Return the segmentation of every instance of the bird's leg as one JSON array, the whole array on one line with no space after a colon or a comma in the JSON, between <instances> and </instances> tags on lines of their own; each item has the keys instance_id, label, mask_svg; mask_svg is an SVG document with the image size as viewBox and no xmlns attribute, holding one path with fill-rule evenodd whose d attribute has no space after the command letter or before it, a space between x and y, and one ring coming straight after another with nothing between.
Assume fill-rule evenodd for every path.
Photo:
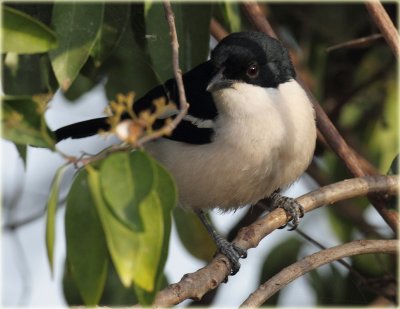
<instances>
[{"instance_id":1,"label":"bird's leg","mask_svg":"<svg viewBox=\"0 0 400 309\"><path fill-rule=\"evenodd\" d=\"M268 198L271 200L273 209L280 208L284 209L290 216L292 219L291 218L292 227L288 230L295 230L299 224L300 220L304 215L304 210L303 206L298 203L295 199L288 197L283 196L278 193L278 191L276 191ZM286 227L286 223L283 227L279 227L282 228Z\"/></svg>"},{"instance_id":2,"label":"bird's leg","mask_svg":"<svg viewBox=\"0 0 400 309\"><path fill-rule=\"evenodd\" d=\"M246 250L243 249L228 241L220 235L219 235L206 216L205 212L202 210L195 210L196 213L205 227L214 240L219 252L225 255L230 261L232 266L231 275L235 274L239 271L240 267L239 258L246 258L247 256Z\"/></svg>"}]
</instances>

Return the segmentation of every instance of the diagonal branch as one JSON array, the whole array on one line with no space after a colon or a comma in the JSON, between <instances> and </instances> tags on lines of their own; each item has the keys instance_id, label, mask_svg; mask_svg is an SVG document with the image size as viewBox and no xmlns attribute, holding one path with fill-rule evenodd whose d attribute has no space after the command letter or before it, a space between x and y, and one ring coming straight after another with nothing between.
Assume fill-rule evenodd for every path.
<instances>
[{"instance_id":1,"label":"diagonal branch","mask_svg":"<svg viewBox=\"0 0 400 309\"><path fill-rule=\"evenodd\" d=\"M382 34L373 34L368 36L360 38L355 39L348 41L336 44L327 48L326 47L326 52L330 52L338 49L347 48L358 48L363 47L371 43L371 42L379 39L382 38Z\"/></svg>"},{"instance_id":2,"label":"diagonal branch","mask_svg":"<svg viewBox=\"0 0 400 309\"><path fill-rule=\"evenodd\" d=\"M323 250L306 257L299 261L285 268L262 285L254 292L242 303L241 307L255 307L260 306L269 298L281 289L296 279L308 272L321 266L340 259L351 256L370 253L384 253L397 254L397 240L358 240Z\"/></svg>"},{"instance_id":3,"label":"diagonal branch","mask_svg":"<svg viewBox=\"0 0 400 309\"><path fill-rule=\"evenodd\" d=\"M361 160L359 155L351 148L340 134L325 112L311 92L305 84L299 77L297 80L306 92L313 104L316 112L317 125L319 129L326 141L332 149L342 160L353 175L357 177L360 177L368 175L363 165L365 164L366 160ZM250 1L252 2L244 2L243 5L244 10L249 19L259 31L262 31L271 36L277 38L275 33L256 2ZM398 213L395 211L387 209L386 206L385 201L378 197L374 196L369 196L369 199L378 212L396 234L399 222Z\"/></svg>"},{"instance_id":4,"label":"diagonal branch","mask_svg":"<svg viewBox=\"0 0 400 309\"><path fill-rule=\"evenodd\" d=\"M306 213L327 204L332 204L341 200L362 196L374 192L378 192L393 195L398 194L399 186L399 180L398 176L366 176L368 177L357 178L346 180L323 187L317 190L304 195L296 200L304 207ZM192 299L197 300L210 290L215 289L229 275L231 267L230 263L225 256L218 254L208 265L193 273L184 275L180 282L171 285L157 294L155 301L153 305L158 306L168 306L175 305L187 299ZM252 224L247 227L242 228L239 232L233 243L245 249L255 248L261 240L276 229L285 224L291 219L282 208L278 208L267 215L260 218Z\"/></svg>"},{"instance_id":5,"label":"diagonal branch","mask_svg":"<svg viewBox=\"0 0 400 309\"><path fill-rule=\"evenodd\" d=\"M222 40L225 37L230 34L218 23L218 22L213 16L210 21L210 32L213 37L218 41Z\"/></svg>"},{"instance_id":6,"label":"diagonal branch","mask_svg":"<svg viewBox=\"0 0 400 309\"><path fill-rule=\"evenodd\" d=\"M382 4L378 1L367 1L365 4L368 11L370 15L374 22L380 30L387 43L391 49L394 55L397 59L399 58L400 48L399 35L395 27L389 17Z\"/></svg>"}]
</instances>

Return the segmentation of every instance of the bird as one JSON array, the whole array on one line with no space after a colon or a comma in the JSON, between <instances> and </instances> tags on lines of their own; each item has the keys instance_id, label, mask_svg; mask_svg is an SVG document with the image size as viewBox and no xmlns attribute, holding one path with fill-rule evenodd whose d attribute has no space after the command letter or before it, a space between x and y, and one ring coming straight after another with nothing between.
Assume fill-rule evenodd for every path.
<instances>
[{"instance_id":1,"label":"bird","mask_svg":"<svg viewBox=\"0 0 400 309\"><path fill-rule=\"evenodd\" d=\"M232 264L232 275L240 269L239 259L246 256L245 250L227 241L214 230L205 217L205 211L216 208L224 212L255 204L259 200L269 197L290 214L296 227L303 212L302 207L293 200L279 194L279 190L287 188L303 174L312 160L316 141L315 111L307 94L296 80L296 74L288 52L281 42L261 32L250 31L232 33L221 40L211 52L209 59L183 74L183 82L189 107L187 114L170 135L145 144L144 149L158 160L173 176L177 185L180 206L194 210L214 239L220 252L226 255ZM107 122L107 116L72 124L54 131L57 141L69 138L81 138L97 134L101 130L109 130L110 126ZM163 97L180 105L177 82L172 78L150 90L135 102L133 108L136 113L152 107L153 100ZM165 123L165 119L158 119L153 126L160 127Z\"/></svg>"}]
</instances>

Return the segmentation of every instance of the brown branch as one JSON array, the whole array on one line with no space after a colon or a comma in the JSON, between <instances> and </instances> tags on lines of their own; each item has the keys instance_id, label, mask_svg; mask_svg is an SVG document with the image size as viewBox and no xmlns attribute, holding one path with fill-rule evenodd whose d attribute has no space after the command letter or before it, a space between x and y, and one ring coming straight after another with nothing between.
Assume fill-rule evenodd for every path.
<instances>
[{"instance_id":1,"label":"brown branch","mask_svg":"<svg viewBox=\"0 0 400 309\"><path fill-rule=\"evenodd\" d=\"M371 43L371 42L379 39L382 38L382 34L374 34L369 36L355 39L334 45L327 48L326 47L326 52L330 52L338 49L345 48L358 48L363 47Z\"/></svg>"},{"instance_id":2,"label":"brown branch","mask_svg":"<svg viewBox=\"0 0 400 309\"><path fill-rule=\"evenodd\" d=\"M218 41L222 40L225 37L230 34L228 33L214 17L212 17L210 23L210 32L213 37Z\"/></svg>"},{"instance_id":3,"label":"brown branch","mask_svg":"<svg viewBox=\"0 0 400 309\"><path fill-rule=\"evenodd\" d=\"M263 32L276 39L278 39L277 35L276 34L271 26L269 22L267 22L266 17L259 6L255 1L250 1L252 2L243 2L242 5L244 9L244 11L250 21L253 25L258 31Z\"/></svg>"},{"instance_id":4,"label":"brown branch","mask_svg":"<svg viewBox=\"0 0 400 309\"><path fill-rule=\"evenodd\" d=\"M360 177L368 175L364 167L366 160L360 160L361 156L354 151L346 142L340 134L316 99L308 88L298 76L297 80L306 92L313 104L316 113L317 127L320 130L326 141L332 149L342 160L351 173L356 177ZM245 12L258 31L259 30L273 37L278 38L256 2L244 2L243 7ZM387 209L385 201L378 197L368 196L369 200L393 231L396 235L399 221L397 212Z\"/></svg>"},{"instance_id":5,"label":"brown branch","mask_svg":"<svg viewBox=\"0 0 400 309\"><path fill-rule=\"evenodd\" d=\"M368 11L375 24L379 28L387 43L391 49L395 57L398 59L400 51L399 35L395 27L389 17L382 4L378 1L367 1L365 4Z\"/></svg>"},{"instance_id":6,"label":"brown branch","mask_svg":"<svg viewBox=\"0 0 400 309\"><path fill-rule=\"evenodd\" d=\"M243 302L241 307L252 307L261 306L266 300L291 282L308 272L321 266L342 258L356 255L372 253L383 253L396 254L398 244L396 240L358 240L331 248L323 250L306 257L299 261L285 268L262 285Z\"/></svg>"},{"instance_id":7,"label":"brown branch","mask_svg":"<svg viewBox=\"0 0 400 309\"><path fill-rule=\"evenodd\" d=\"M186 112L189 107L189 105L186 98L181 69L179 67L179 46L176 29L174 15L169 1L163 1L166 19L167 19L169 27L171 39L172 53L172 61L173 65L174 75L178 88L180 104L181 114L183 110ZM183 118L184 115L180 117ZM178 115L177 119L180 116Z\"/></svg>"},{"instance_id":8,"label":"brown branch","mask_svg":"<svg viewBox=\"0 0 400 309\"><path fill-rule=\"evenodd\" d=\"M187 299L199 300L208 291L217 287L230 274L231 266L229 261L225 256L218 254L208 265L193 273L184 275L180 282L170 285L165 289L158 293L154 303L155 306L168 306L175 305ZM304 195L296 200L304 207L306 213L326 204L332 204L338 201L365 195L372 192L379 192L391 195L397 194L399 187L399 180L398 176L367 176L369 177L356 178L335 183ZM245 249L255 248L261 240L273 231L286 223L291 219L283 209L279 208L260 218L249 226L241 229L238 234L233 243Z\"/></svg>"}]
</instances>

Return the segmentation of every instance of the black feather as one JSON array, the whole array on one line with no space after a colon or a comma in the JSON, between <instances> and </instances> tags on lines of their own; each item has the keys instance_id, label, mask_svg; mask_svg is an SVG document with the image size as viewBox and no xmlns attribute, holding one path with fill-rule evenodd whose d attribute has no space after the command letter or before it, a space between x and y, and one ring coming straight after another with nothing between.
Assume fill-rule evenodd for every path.
<instances>
[{"instance_id":1,"label":"black feather","mask_svg":"<svg viewBox=\"0 0 400 309\"><path fill-rule=\"evenodd\" d=\"M213 65L208 61L201 64L190 71L183 75L186 95L190 106L188 114L194 117L205 120L212 120L216 118L217 112L214 102L210 93L205 90L213 72ZM58 141L70 138L74 139L87 137L97 134L99 130L109 130L110 128L106 121L107 117L102 117L77 123L63 127L55 131L55 135ZM154 112L153 100L164 97L179 106L179 97L177 85L175 79L170 79L163 84L152 89L144 96L135 102L134 107L135 114L138 114L145 109ZM202 144L211 142L211 139L214 132L212 128L200 128L188 121L182 121L173 132L172 135L166 137L166 138L182 142L196 144ZM154 126L155 129L159 128L164 124L165 120L157 120ZM128 119L129 115L123 115L122 119Z\"/></svg>"}]
</instances>

